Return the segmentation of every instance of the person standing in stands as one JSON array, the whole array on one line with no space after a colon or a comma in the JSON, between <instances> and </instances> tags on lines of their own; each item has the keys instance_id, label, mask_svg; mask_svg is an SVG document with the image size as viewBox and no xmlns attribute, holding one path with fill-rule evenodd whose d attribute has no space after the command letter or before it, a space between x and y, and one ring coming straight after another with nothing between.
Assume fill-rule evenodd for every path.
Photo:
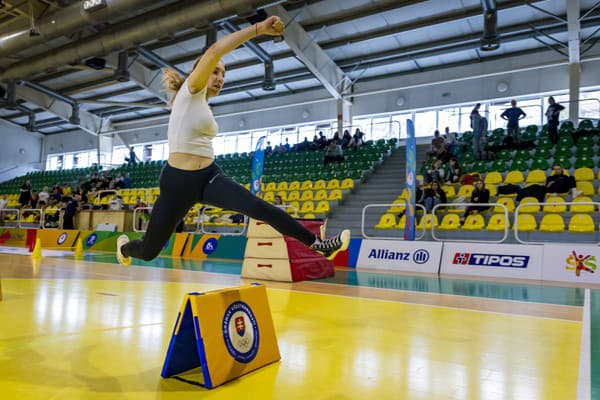
<instances>
[{"instance_id":1,"label":"person standing in stands","mask_svg":"<svg viewBox=\"0 0 600 400\"><path fill-rule=\"evenodd\" d=\"M30 180L26 180L20 189L19 202L22 208L26 207L30 202L31 200L31 187Z\"/></svg>"},{"instance_id":2,"label":"person standing in stands","mask_svg":"<svg viewBox=\"0 0 600 400\"><path fill-rule=\"evenodd\" d=\"M470 123L472 130L473 134L472 141L473 155L476 160L482 160L482 154L481 139L483 134L482 130L482 126L481 122L482 118L479 112L481 105L480 103L477 103L471 112L470 117Z\"/></svg>"},{"instance_id":3,"label":"person standing in stands","mask_svg":"<svg viewBox=\"0 0 600 400\"><path fill-rule=\"evenodd\" d=\"M326 239L315 235L284 211L264 201L230 179L214 161L212 142L218 131L218 127L208 103L209 99L218 95L224 83L225 69L222 57L246 42L260 35L281 36L285 28L279 17L273 16L263 21L227 35L212 44L196 62L190 75L186 79L172 69L162 70L166 85L174 94L171 103L172 107L168 127L169 158L159 177L160 194L152 210L147 230L143 240L131 240L124 234L117 239L117 258L122 265L130 265L131 257L150 260L157 256L179 222L193 205L198 202L245 214L252 218L266 222L283 234L294 238L331 259L340 251L347 249L350 239L350 230L344 230L336 236Z\"/></svg>"},{"instance_id":4,"label":"person standing in stands","mask_svg":"<svg viewBox=\"0 0 600 400\"><path fill-rule=\"evenodd\" d=\"M79 193L75 193L71 199L67 203L65 198L62 202L66 202L65 211L63 217L63 224L62 229L74 229L74 218L76 214L80 208L79 206L79 202L81 199Z\"/></svg>"},{"instance_id":5,"label":"person standing in stands","mask_svg":"<svg viewBox=\"0 0 600 400\"><path fill-rule=\"evenodd\" d=\"M136 154L133 146L131 146L130 149L129 153L129 157L124 159L126 160L130 165L135 164L140 161L141 161Z\"/></svg>"},{"instance_id":6,"label":"person standing in stands","mask_svg":"<svg viewBox=\"0 0 600 400\"><path fill-rule=\"evenodd\" d=\"M507 126L507 136L512 136L515 143L519 142L518 138L519 130L519 120L526 118L526 114L521 108L517 107L517 102L513 99L511 102L511 108L508 108L499 116L503 119L508 121Z\"/></svg>"},{"instance_id":7,"label":"person standing in stands","mask_svg":"<svg viewBox=\"0 0 600 400\"><path fill-rule=\"evenodd\" d=\"M545 114L547 118L547 124L549 136L553 144L557 145L558 139L558 135L559 115L562 110L564 110L564 106L555 102L555 100L551 95L548 99L548 106Z\"/></svg>"}]
</instances>

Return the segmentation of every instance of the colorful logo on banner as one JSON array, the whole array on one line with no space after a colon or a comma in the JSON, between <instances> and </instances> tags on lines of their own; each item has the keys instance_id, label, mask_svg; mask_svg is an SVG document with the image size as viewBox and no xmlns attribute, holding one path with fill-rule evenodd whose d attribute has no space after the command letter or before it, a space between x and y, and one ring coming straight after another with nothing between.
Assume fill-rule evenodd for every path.
<instances>
[{"instance_id":1,"label":"colorful logo on banner","mask_svg":"<svg viewBox=\"0 0 600 400\"><path fill-rule=\"evenodd\" d=\"M213 253L217 248L218 244L218 240L214 238L210 238L205 241L205 242L202 247L202 250L204 254L208 255Z\"/></svg>"},{"instance_id":2,"label":"colorful logo on banner","mask_svg":"<svg viewBox=\"0 0 600 400\"><path fill-rule=\"evenodd\" d=\"M263 174L264 166L264 144L267 137L263 136L258 140L254 154L253 159L251 174L251 192L255 195L260 192L261 186L261 179Z\"/></svg>"},{"instance_id":3,"label":"colorful logo on banner","mask_svg":"<svg viewBox=\"0 0 600 400\"><path fill-rule=\"evenodd\" d=\"M530 256L514 255L491 254L475 253L470 253L456 252L453 258L453 265L469 265L474 266L497 267L522 268L527 268Z\"/></svg>"},{"instance_id":4,"label":"colorful logo on banner","mask_svg":"<svg viewBox=\"0 0 600 400\"><path fill-rule=\"evenodd\" d=\"M406 191L407 195L405 199L405 212L406 222L404 232L404 240L415 240L415 219L416 187L416 141L413 121L409 119L406 121L407 127L406 150Z\"/></svg>"},{"instance_id":5,"label":"colorful logo on banner","mask_svg":"<svg viewBox=\"0 0 600 400\"><path fill-rule=\"evenodd\" d=\"M582 271L594 273L597 267L596 258L594 255L590 255L578 254L574 251L571 252L573 253L569 255L566 260L567 265L565 267L566 270L570 270L575 271L575 275L579 277Z\"/></svg>"},{"instance_id":6,"label":"colorful logo on banner","mask_svg":"<svg viewBox=\"0 0 600 400\"><path fill-rule=\"evenodd\" d=\"M258 352L259 344L259 334L257 321L249 305L240 301L231 304L225 311L222 326L223 336L227 350L232 357L237 361L241 363L249 363L255 358Z\"/></svg>"},{"instance_id":7,"label":"colorful logo on banner","mask_svg":"<svg viewBox=\"0 0 600 400\"><path fill-rule=\"evenodd\" d=\"M58 245L62 245L66 240L68 236L68 234L66 233L62 233L57 239L57 243Z\"/></svg>"},{"instance_id":8,"label":"colorful logo on banner","mask_svg":"<svg viewBox=\"0 0 600 400\"><path fill-rule=\"evenodd\" d=\"M89 235L86 241L86 245L89 247L92 247L96 242L98 238L98 235L95 233L93 233Z\"/></svg>"}]
</instances>

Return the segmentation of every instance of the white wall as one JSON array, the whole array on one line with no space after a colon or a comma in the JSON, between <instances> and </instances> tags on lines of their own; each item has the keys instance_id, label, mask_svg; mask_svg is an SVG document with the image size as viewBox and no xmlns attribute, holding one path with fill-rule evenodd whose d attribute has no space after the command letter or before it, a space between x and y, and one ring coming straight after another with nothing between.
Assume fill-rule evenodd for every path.
<instances>
[{"instance_id":1,"label":"white wall","mask_svg":"<svg viewBox=\"0 0 600 400\"><path fill-rule=\"evenodd\" d=\"M5 181L24 174L32 170L37 170L41 169L42 152L42 134L28 132L22 128L0 119L0 181Z\"/></svg>"}]
</instances>

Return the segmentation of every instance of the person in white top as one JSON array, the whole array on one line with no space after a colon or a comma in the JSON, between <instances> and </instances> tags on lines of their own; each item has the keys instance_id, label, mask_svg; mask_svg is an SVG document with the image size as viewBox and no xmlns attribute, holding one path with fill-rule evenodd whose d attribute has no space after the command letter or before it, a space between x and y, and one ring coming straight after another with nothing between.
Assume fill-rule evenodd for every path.
<instances>
[{"instance_id":1,"label":"person in white top","mask_svg":"<svg viewBox=\"0 0 600 400\"><path fill-rule=\"evenodd\" d=\"M178 224L194 204L199 202L238 212L266 222L283 234L293 237L332 260L338 251L347 249L350 239L350 230L344 230L336 236L327 239L319 237L308 230L284 211L262 200L226 176L214 161L212 139L217 135L218 127L207 100L218 95L224 84L225 66L221 58L245 42L260 35L281 36L285 28L279 17L273 16L263 21L227 35L211 45L197 61L189 77L185 78L172 69L164 69L163 75L167 88L174 92L168 128L169 158L159 178L160 194L152 209L149 223L143 240L130 241L126 235L121 235L117 241L117 258L122 265L130 265L132 257L149 260L156 257Z\"/></svg>"},{"instance_id":2,"label":"person in white top","mask_svg":"<svg viewBox=\"0 0 600 400\"><path fill-rule=\"evenodd\" d=\"M42 207L48 204L49 195L47 186L44 186L41 192L39 192L38 197L38 204Z\"/></svg>"}]
</instances>

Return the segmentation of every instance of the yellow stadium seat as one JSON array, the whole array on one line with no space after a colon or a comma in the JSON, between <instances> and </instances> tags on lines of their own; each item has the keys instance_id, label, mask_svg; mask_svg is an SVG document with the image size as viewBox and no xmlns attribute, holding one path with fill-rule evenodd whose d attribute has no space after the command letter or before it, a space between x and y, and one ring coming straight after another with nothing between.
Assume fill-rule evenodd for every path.
<instances>
[{"instance_id":1,"label":"yellow stadium seat","mask_svg":"<svg viewBox=\"0 0 600 400\"><path fill-rule=\"evenodd\" d=\"M275 193L273 192L265 192L263 198L263 200L271 203L274 202L275 198Z\"/></svg>"},{"instance_id":2,"label":"yellow stadium seat","mask_svg":"<svg viewBox=\"0 0 600 400\"><path fill-rule=\"evenodd\" d=\"M392 203L393 205L389 208L387 212L396 213L404 212L405 208L405 199L401 198L396 198Z\"/></svg>"},{"instance_id":3,"label":"yellow stadium seat","mask_svg":"<svg viewBox=\"0 0 600 400\"><path fill-rule=\"evenodd\" d=\"M321 179L316 181L313 187L316 190L322 189L326 189L326 185L327 185L325 180Z\"/></svg>"},{"instance_id":4,"label":"yellow stadium seat","mask_svg":"<svg viewBox=\"0 0 600 400\"><path fill-rule=\"evenodd\" d=\"M309 213L303 216L304 219L314 219L316 218L315 214Z\"/></svg>"},{"instance_id":5,"label":"yellow stadium seat","mask_svg":"<svg viewBox=\"0 0 600 400\"><path fill-rule=\"evenodd\" d=\"M289 191L287 195L287 200L288 202L301 200L300 199L300 193L297 191Z\"/></svg>"},{"instance_id":6,"label":"yellow stadium seat","mask_svg":"<svg viewBox=\"0 0 600 400\"><path fill-rule=\"evenodd\" d=\"M538 199L534 197L530 196L523 198L520 203L521 207L519 208L519 212L526 213L534 213L539 212L541 207L540 207Z\"/></svg>"},{"instance_id":7,"label":"yellow stadium seat","mask_svg":"<svg viewBox=\"0 0 600 400\"><path fill-rule=\"evenodd\" d=\"M438 225L438 229L443 230L455 230L460 229L460 217L456 214L445 214L439 226Z\"/></svg>"},{"instance_id":8,"label":"yellow stadium seat","mask_svg":"<svg viewBox=\"0 0 600 400\"><path fill-rule=\"evenodd\" d=\"M517 228L519 232L531 232L536 231L537 227L537 223L535 217L531 214L519 214L517 220Z\"/></svg>"},{"instance_id":9,"label":"yellow stadium seat","mask_svg":"<svg viewBox=\"0 0 600 400\"><path fill-rule=\"evenodd\" d=\"M151 194L154 195L159 195L160 193L160 188L156 187L156 188L151 189Z\"/></svg>"},{"instance_id":10,"label":"yellow stadium seat","mask_svg":"<svg viewBox=\"0 0 600 400\"><path fill-rule=\"evenodd\" d=\"M546 175L544 171L540 169L537 169L533 170L528 173L526 181L525 180L526 185L537 184L544 184L546 181Z\"/></svg>"},{"instance_id":11,"label":"yellow stadium seat","mask_svg":"<svg viewBox=\"0 0 600 400\"><path fill-rule=\"evenodd\" d=\"M277 189L277 184L274 182L270 182L268 183L267 183L264 191L276 191Z\"/></svg>"},{"instance_id":12,"label":"yellow stadium seat","mask_svg":"<svg viewBox=\"0 0 600 400\"><path fill-rule=\"evenodd\" d=\"M445 192L447 199L451 199L455 197L456 197L456 192L454 186L455 185L442 185L441 189Z\"/></svg>"},{"instance_id":13,"label":"yellow stadium seat","mask_svg":"<svg viewBox=\"0 0 600 400\"><path fill-rule=\"evenodd\" d=\"M288 189L286 190L301 190L301 185L299 181L293 181L288 185Z\"/></svg>"},{"instance_id":14,"label":"yellow stadium seat","mask_svg":"<svg viewBox=\"0 0 600 400\"><path fill-rule=\"evenodd\" d=\"M292 215L300 212L300 206L299 202L294 200L295 201L289 201L287 205L289 206L286 209L287 212Z\"/></svg>"},{"instance_id":15,"label":"yellow stadium seat","mask_svg":"<svg viewBox=\"0 0 600 400\"><path fill-rule=\"evenodd\" d=\"M595 192L594 189L592 182L588 181L577 181L576 185L577 189L583 192L583 195L588 196L593 196Z\"/></svg>"},{"instance_id":16,"label":"yellow stadium seat","mask_svg":"<svg viewBox=\"0 0 600 400\"><path fill-rule=\"evenodd\" d=\"M339 189L340 187L340 183L338 179L332 179L328 181L327 185L327 189L330 190L335 189Z\"/></svg>"},{"instance_id":17,"label":"yellow stadium seat","mask_svg":"<svg viewBox=\"0 0 600 400\"><path fill-rule=\"evenodd\" d=\"M281 197L283 201L287 201L288 200L287 198L288 192L284 191L279 191L275 194Z\"/></svg>"},{"instance_id":18,"label":"yellow stadium seat","mask_svg":"<svg viewBox=\"0 0 600 400\"><path fill-rule=\"evenodd\" d=\"M581 168L577 168L574 173L575 180L578 182L583 181L593 181L594 179L594 173L592 169L587 167L583 167Z\"/></svg>"},{"instance_id":19,"label":"yellow stadium seat","mask_svg":"<svg viewBox=\"0 0 600 400\"><path fill-rule=\"evenodd\" d=\"M546 214L542 219L539 230L542 232L564 232L565 226L564 221L561 215L557 214Z\"/></svg>"},{"instance_id":20,"label":"yellow stadium seat","mask_svg":"<svg viewBox=\"0 0 600 400\"><path fill-rule=\"evenodd\" d=\"M487 185L496 185L502 183L503 179L501 173L496 171L491 171L493 172L488 172L485 177L484 182Z\"/></svg>"},{"instance_id":21,"label":"yellow stadium seat","mask_svg":"<svg viewBox=\"0 0 600 400\"><path fill-rule=\"evenodd\" d=\"M398 229L404 230L405 229L406 221L406 215L403 214L398 223L396 227Z\"/></svg>"},{"instance_id":22,"label":"yellow stadium seat","mask_svg":"<svg viewBox=\"0 0 600 400\"><path fill-rule=\"evenodd\" d=\"M314 200L317 201L326 200L328 195L326 190L318 190L314 195Z\"/></svg>"},{"instance_id":23,"label":"yellow stadium seat","mask_svg":"<svg viewBox=\"0 0 600 400\"><path fill-rule=\"evenodd\" d=\"M313 201L307 201L303 203L302 202L302 206L300 209L300 213L303 214L310 213L314 213L315 211L315 209Z\"/></svg>"},{"instance_id":24,"label":"yellow stadium seat","mask_svg":"<svg viewBox=\"0 0 600 400\"><path fill-rule=\"evenodd\" d=\"M337 201L342 199L342 191L338 189L335 189L330 192L327 200L332 201Z\"/></svg>"},{"instance_id":25,"label":"yellow stadium seat","mask_svg":"<svg viewBox=\"0 0 600 400\"><path fill-rule=\"evenodd\" d=\"M506 226L510 227L510 223L509 221L507 225L506 215L502 213L498 213L491 216L488 221L488 224L486 228L489 231L493 231L495 232L500 231L504 231Z\"/></svg>"},{"instance_id":26,"label":"yellow stadium seat","mask_svg":"<svg viewBox=\"0 0 600 400\"><path fill-rule=\"evenodd\" d=\"M546 199L546 203L551 203L549 204L544 205L543 209L544 213L562 213L566 212L566 207L564 199L560 197L556 196L551 196Z\"/></svg>"},{"instance_id":27,"label":"yellow stadium seat","mask_svg":"<svg viewBox=\"0 0 600 400\"><path fill-rule=\"evenodd\" d=\"M569 222L568 229L569 232L582 233L593 233L595 230L595 226L594 222L592 218L589 214L574 214L571 218Z\"/></svg>"},{"instance_id":28,"label":"yellow stadium seat","mask_svg":"<svg viewBox=\"0 0 600 400\"><path fill-rule=\"evenodd\" d=\"M496 185L492 184L484 186L489 190L490 194L490 198L496 197L497 195L497 189Z\"/></svg>"},{"instance_id":29,"label":"yellow stadium seat","mask_svg":"<svg viewBox=\"0 0 600 400\"><path fill-rule=\"evenodd\" d=\"M570 211L573 213L592 213L594 210L594 205L592 204L587 205L583 204L572 204L570 207ZM572 200L575 203L580 203L591 202L593 201L590 197L586 196L580 196Z\"/></svg>"},{"instance_id":30,"label":"yellow stadium seat","mask_svg":"<svg viewBox=\"0 0 600 400\"><path fill-rule=\"evenodd\" d=\"M340 188L344 190L347 189L353 189L354 187L354 182L352 178L345 178L342 182Z\"/></svg>"},{"instance_id":31,"label":"yellow stadium seat","mask_svg":"<svg viewBox=\"0 0 600 400\"><path fill-rule=\"evenodd\" d=\"M475 214L467 216L462 227L463 230L481 230L485 228L485 222L483 216L480 214Z\"/></svg>"},{"instance_id":32,"label":"yellow stadium seat","mask_svg":"<svg viewBox=\"0 0 600 400\"><path fill-rule=\"evenodd\" d=\"M429 214L424 214L426 215L422 216L417 225L416 228L422 230L425 225L426 230L427 229L431 229L432 222L434 227L438 227L439 225L437 215Z\"/></svg>"},{"instance_id":33,"label":"yellow stadium seat","mask_svg":"<svg viewBox=\"0 0 600 400\"><path fill-rule=\"evenodd\" d=\"M499 197L496 202L503 205L507 208L508 212L510 213L514 212L515 208L515 205L513 199L509 197ZM501 213L505 211L503 208L499 206L495 206L493 211L497 213Z\"/></svg>"},{"instance_id":34,"label":"yellow stadium seat","mask_svg":"<svg viewBox=\"0 0 600 400\"><path fill-rule=\"evenodd\" d=\"M377 229L392 229L396 228L396 219L394 214L388 213L384 213L380 218L379 223L375 225L376 230Z\"/></svg>"},{"instance_id":35,"label":"yellow stadium seat","mask_svg":"<svg viewBox=\"0 0 600 400\"><path fill-rule=\"evenodd\" d=\"M277 191L287 191L288 189L288 183L285 181L280 181L282 182L277 183Z\"/></svg>"},{"instance_id":36,"label":"yellow stadium seat","mask_svg":"<svg viewBox=\"0 0 600 400\"><path fill-rule=\"evenodd\" d=\"M523 175L521 171L516 170L514 171L509 171L504 181L505 184L513 184L517 185L523 183L524 179Z\"/></svg>"},{"instance_id":37,"label":"yellow stadium seat","mask_svg":"<svg viewBox=\"0 0 600 400\"><path fill-rule=\"evenodd\" d=\"M330 210L330 206L328 201L326 200L322 200L318 202L315 211L317 213L328 213Z\"/></svg>"},{"instance_id":38,"label":"yellow stadium seat","mask_svg":"<svg viewBox=\"0 0 600 400\"><path fill-rule=\"evenodd\" d=\"M308 201L313 200L314 196L314 195L312 190L305 190L304 192L303 190L301 197L300 196L300 201Z\"/></svg>"},{"instance_id":39,"label":"yellow stadium seat","mask_svg":"<svg viewBox=\"0 0 600 400\"><path fill-rule=\"evenodd\" d=\"M310 180L304 180L301 185L300 190L312 190L313 188L313 182Z\"/></svg>"},{"instance_id":40,"label":"yellow stadium seat","mask_svg":"<svg viewBox=\"0 0 600 400\"><path fill-rule=\"evenodd\" d=\"M458 193L457 192L457 197L461 197L461 196L465 198L465 202L467 202L470 200L472 192L475 186L468 184L461 186Z\"/></svg>"}]
</instances>

